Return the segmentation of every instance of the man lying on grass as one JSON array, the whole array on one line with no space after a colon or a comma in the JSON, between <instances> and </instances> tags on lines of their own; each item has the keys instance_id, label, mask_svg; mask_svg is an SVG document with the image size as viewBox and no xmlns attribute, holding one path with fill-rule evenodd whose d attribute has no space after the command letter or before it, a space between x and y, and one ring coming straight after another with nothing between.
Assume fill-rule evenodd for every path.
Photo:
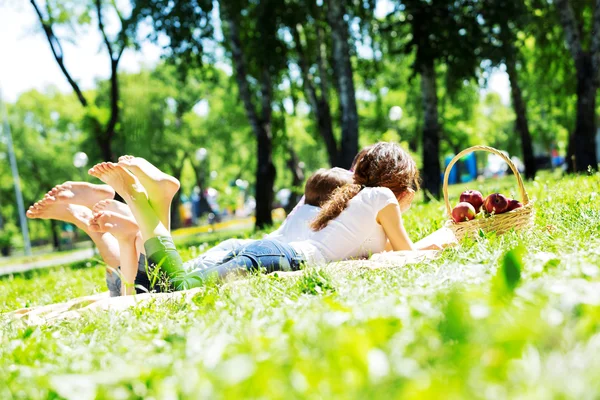
<instances>
[{"instance_id":1,"label":"man lying on grass","mask_svg":"<svg viewBox=\"0 0 600 400\"><path fill-rule=\"evenodd\" d=\"M52 189L43 199L32 206L27 213L28 217L35 218L57 219L75 224L89 234L99 249L101 255L109 266L106 279L111 296L118 296L127 291L133 293L132 285L128 285L128 290L123 287L121 277L112 271L119 269L126 282L132 283L139 272L138 284L147 288L149 284L146 277L146 263L143 245L139 228L127 204L112 200L115 191L107 185L94 185L82 182L68 182ZM294 209L279 229L266 236L284 243L305 240L311 232L309 225L336 188L352 181L352 175L349 171L340 168L320 169L308 179L305 189L305 201ZM185 269L189 271L205 269L221 263L228 254L253 241L249 239L228 239L192 260L185 263ZM165 184L165 191L170 197L163 196L163 202L170 202L180 184L174 177L158 175ZM137 159L136 163L144 164L146 168L155 168L142 159ZM134 158L126 156L120 159L123 163Z\"/></svg>"},{"instance_id":2,"label":"man lying on grass","mask_svg":"<svg viewBox=\"0 0 600 400\"><path fill-rule=\"evenodd\" d=\"M206 279L213 277L221 278L232 272L263 270L267 272L297 270L304 263L316 265L353 258L361 258L384 250L388 242L393 250L416 250L403 226L401 213L409 209L418 186L418 172L414 160L396 144L382 142L371 147L357 162L352 184L347 184L337 189L312 223L313 231L308 239L287 244L271 239L259 240L243 246L238 250L229 253L221 263L206 269L187 271L184 264L173 243L168 227L168 218L171 199L164 196L165 188L173 179L143 159L131 157L122 157L118 163L101 163L90 169L90 173L111 186L129 205L135 220L118 216L101 218L107 213L98 214L90 225L98 225L98 230L116 229L137 232L133 225L138 223L149 263L166 275L171 289L183 290L203 285ZM136 283L148 284L148 277L137 274ZM126 280L132 276L124 273ZM131 259L136 258L133 249Z\"/></svg>"}]
</instances>

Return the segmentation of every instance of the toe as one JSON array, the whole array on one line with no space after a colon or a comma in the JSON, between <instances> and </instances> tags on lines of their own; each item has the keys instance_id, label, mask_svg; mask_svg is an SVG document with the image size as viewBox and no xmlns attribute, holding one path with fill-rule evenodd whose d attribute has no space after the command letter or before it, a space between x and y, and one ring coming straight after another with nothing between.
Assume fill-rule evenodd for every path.
<instances>
[{"instance_id":1,"label":"toe","mask_svg":"<svg viewBox=\"0 0 600 400\"><path fill-rule=\"evenodd\" d=\"M90 222L89 226L89 230L92 232L100 232L100 227L97 223L91 222Z\"/></svg>"}]
</instances>

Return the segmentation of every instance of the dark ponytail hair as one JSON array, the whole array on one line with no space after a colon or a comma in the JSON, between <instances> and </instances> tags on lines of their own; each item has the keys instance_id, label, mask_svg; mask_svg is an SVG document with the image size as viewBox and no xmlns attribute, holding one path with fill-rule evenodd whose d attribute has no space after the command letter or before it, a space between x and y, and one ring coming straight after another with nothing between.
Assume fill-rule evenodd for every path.
<instances>
[{"instance_id":1,"label":"dark ponytail hair","mask_svg":"<svg viewBox=\"0 0 600 400\"><path fill-rule=\"evenodd\" d=\"M324 204L321 211L310 225L314 231L319 231L326 227L329 222L339 216L348 206L348 202L358 194L364 187L387 187L398 197L409 189L419 190L419 173L415 161L397 143L379 142L357 157L352 184L347 184L335 190L329 201Z\"/></svg>"}]
</instances>

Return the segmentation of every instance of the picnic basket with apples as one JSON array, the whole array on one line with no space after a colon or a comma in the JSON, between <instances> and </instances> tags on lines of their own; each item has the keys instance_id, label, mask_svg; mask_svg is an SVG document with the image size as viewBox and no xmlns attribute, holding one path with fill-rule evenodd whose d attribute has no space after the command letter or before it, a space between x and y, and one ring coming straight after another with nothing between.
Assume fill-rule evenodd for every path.
<instances>
[{"instance_id":1,"label":"picnic basket with apples","mask_svg":"<svg viewBox=\"0 0 600 400\"><path fill-rule=\"evenodd\" d=\"M513 162L503 152L488 146L477 145L466 149L456 155L448 165L445 171L443 185L443 191L446 210L450 219L445 225L455 233L457 239L461 240L466 236L476 237L481 233L495 232L501 234L511 230L527 229L533 227L534 211L533 206L524 187L522 177ZM516 177L521 201L511 200L498 193L491 194L484 199L480 193L476 191L463 192L460 203L453 209L450 204L448 190L448 183L450 172L455 163L463 157L475 151L483 151L495 154L502 158L508 165Z\"/></svg>"}]
</instances>

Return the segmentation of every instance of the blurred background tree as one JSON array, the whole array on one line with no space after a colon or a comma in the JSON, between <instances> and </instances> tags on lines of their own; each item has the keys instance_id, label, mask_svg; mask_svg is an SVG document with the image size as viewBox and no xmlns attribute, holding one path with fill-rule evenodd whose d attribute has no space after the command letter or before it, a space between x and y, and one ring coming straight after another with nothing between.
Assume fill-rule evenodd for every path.
<instances>
[{"instance_id":1,"label":"blurred background tree","mask_svg":"<svg viewBox=\"0 0 600 400\"><path fill-rule=\"evenodd\" d=\"M522 158L529 180L556 153L566 155L570 171L597 169L597 100L600 54L600 19L600 0L477 0L425 0L305 1L189 0L173 2L158 0L80 0L76 1L30 0L30 11L36 16L54 59L73 91L65 94L53 88L23 93L8 109L27 203L32 203L54 185L67 180L92 179L72 165L73 155L80 150L89 154L90 164L129 153L142 156L182 181L182 189L173 204L173 227L181 226L179 207L187 198L198 195L207 213L217 206L205 195L210 187L218 190L220 207L239 208L241 196L256 200L256 227L272 225L272 208L280 203L276 194L283 189L292 192L288 212L301 194L304 180L318 167L349 166L359 148L383 139L400 142L415 156L421 168L426 198L439 198L444 159L473 144L489 144ZM107 77L82 90L67 61L78 54L63 54L62 43L77 40L78 32L95 30L103 41L99 51L107 57ZM8 162L0 162L0 227L16 231L16 211ZM119 71L123 52L139 53L145 43L159 44L164 59L135 73ZM56 225L32 224L34 241L50 238L60 244ZM509 80L508 98L492 91L490 82L505 71Z\"/></svg>"}]
</instances>

